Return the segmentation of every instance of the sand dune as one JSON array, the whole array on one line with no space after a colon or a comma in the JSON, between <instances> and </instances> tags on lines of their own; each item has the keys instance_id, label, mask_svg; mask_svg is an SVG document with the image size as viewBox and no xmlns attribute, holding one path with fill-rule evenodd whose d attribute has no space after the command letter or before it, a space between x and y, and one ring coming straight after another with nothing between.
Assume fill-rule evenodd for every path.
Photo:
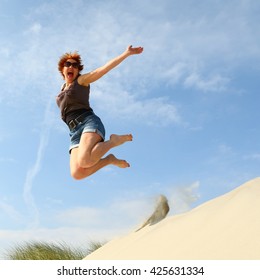
<instances>
[{"instance_id":1,"label":"sand dune","mask_svg":"<svg viewBox=\"0 0 260 280\"><path fill-rule=\"evenodd\" d=\"M87 260L95 260L99 259L108 260L125 260L129 259L136 260L168 260L172 259L189 260L209 259L214 260L239 260L237 259L245 260L260 259L260 177L259 177L244 184L230 192L205 203L194 209L183 214L169 217L154 225L147 226L136 232L133 232L128 235L112 241L85 258Z\"/></svg>"}]
</instances>

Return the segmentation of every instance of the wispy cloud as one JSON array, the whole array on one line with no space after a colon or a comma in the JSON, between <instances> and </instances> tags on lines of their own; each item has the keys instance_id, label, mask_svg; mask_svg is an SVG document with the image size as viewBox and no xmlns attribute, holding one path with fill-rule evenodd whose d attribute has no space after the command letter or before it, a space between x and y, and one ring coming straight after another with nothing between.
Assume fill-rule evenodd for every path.
<instances>
[{"instance_id":1,"label":"wispy cloud","mask_svg":"<svg viewBox=\"0 0 260 280\"><path fill-rule=\"evenodd\" d=\"M23 194L24 200L28 208L28 212L30 213L31 217L31 222L30 220L31 227L37 227L39 224L39 212L33 196L33 187L34 181L37 175L40 171L41 170L41 166L44 155L45 149L48 143L49 137L49 135L51 128L49 121L50 110L51 106L51 102L48 102L45 111L44 119L40 133L40 140L36 155L36 159L33 165L27 172L26 178L23 189Z\"/></svg>"},{"instance_id":2,"label":"wispy cloud","mask_svg":"<svg viewBox=\"0 0 260 280\"><path fill-rule=\"evenodd\" d=\"M128 91L124 90L123 85L116 84L113 88L113 92L110 92L111 85L103 83L101 87L99 85L97 90L93 89L94 93L92 96L92 99L95 103L95 107L99 111L104 111L108 113L109 117L118 117L122 119L127 120L138 122L139 123L141 119L144 124L159 126L163 125L176 124L180 124L182 120L177 108L167 97L143 98L141 99L132 93Z\"/></svg>"},{"instance_id":3,"label":"wispy cloud","mask_svg":"<svg viewBox=\"0 0 260 280\"><path fill-rule=\"evenodd\" d=\"M42 87L44 83L39 82L44 80L54 81L58 84L56 65L58 58L63 52L78 49L82 55L87 71L99 66L120 52L130 43L143 44L145 51L141 58L129 60L117 73L117 79L113 82L111 77L107 85L100 83L100 100L106 100L102 104L105 111L109 113L122 111L122 115L130 119L137 114L147 122L152 115L154 121L162 119L167 115L167 124L180 123L181 116L174 101L174 96L161 96L159 90L156 95L154 91L159 82L173 86L180 86L185 90L194 88L204 92L217 92L229 89L231 77L229 69L244 61L247 56L257 56L257 36L253 36L254 32L253 25L249 25L243 13L249 10L249 4L241 0L236 6L235 15L231 20L230 16L233 6L229 4L225 5L214 3L214 15L203 6L204 15L201 19L197 17L197 13L186 11L185 15L172 13L171 17L167 17L169 9L175 11L177 6L180 11L184 7L173 1L165 1L159 10L167 16L164 21L154 9L154 21L148 21L143 25L144 20L150 17L151 10L144 10L145 5L136 1L134 6L142 8L142 21L138 16L138 8L135 14L123 9L120 3L113 2L90 5L85 10L83 1L76 1L73 7L65 4L59 7L59 14L66 14L67 22L75 22L75 14L79 15L77 21L80 19L81 24L77 26L76 34L73 26L63 25L63 17L57 16L56 12L60 2L56 1L49 3L43 3L27 13L27 28L23 35L19 52L14 56L16 50L6 47L2 48L3 55L8 56L9 70L8 79L14 87L11 94L12 99L23 91L22 95L33 101L32 95L26 89L30 84L32 79ZM45 91L39 90L36 98L46 97ZM139 94L144 85L147 91L145 98ZM8 93L0 98L10 98L10 93ZM115 83L119 83L118 92L115 88ZM236 29L247 36L240 36ZM53 24L57 29L53 33ZM46 90L52 90L56 87L50 87ZM223 22L227 28L223 30ZM49 67L45 68L48 60ZM19 88L14 85L19 83ZM87 38L87 42L81 38ZM12 76L16 79L15 84ZM88 15L91 15L91 22Z\"/></svg>"},{"instance_id":4,"label":"wispy cloud","mask_svg":"<svg viewBox=\"0 0 260 280\"><path fill-rule=\"evenodd\" d=\"M14 163L17 161L13 158L9 157L0 157L0 162L7 163Z\"/></svg>"},{"instance_id":5,"label":"wispy cloud","mask_svg":"<svg viewBox=\"0 0 260 280\"><path fill-rule=\"evenodd\" d=\"M237 159L238 155L238 153L232 146L228 145L225 143L218 143L217 145L212 152L212 156L208 158L207 162L208 164L212 164L216 166L225 166L229 164L233 161Z\"/></svg>"},{"instance_id":6,"label":"wispy cloud","mask_svg":"<svg viewBox=\"0 0 260 280\"><path fill-rule=\"evenodd\" d=\"M184 186L180 186L171 190L169 190L169 201L171 212L171 214L177 214L185 212L191 209L196 201L198 201L200 197L199 189L200 185L200 181L196 181L189 185Z\"/></svg>"},{"instance_id":7,"label":"wispy cloud","mask_svg":"<svg viewBox=\"0 0 260 280\"><path fill-rule=\"evenodd\" d=\"M201 77L200 77L198 73L193 73L185 79L184 85L189 88L191 87L193 88L194 87L204 92L220 92L226 90L227 90L227 86L229 81L229 78L225 77L222 77L218 74L210 77L206 79L204 79Z\"/></svg>"},{"instance_id":8,"label":"wispy cloud","mask_svg":"<svg viewBox=\"0 0 260 280\"><path fill-rule=\"evenodd\" d=\"M56 224L63 227L75 227L88 228L90 231L104 229L104 231L109 230L115 229L120 230L120 228L128 228L129 231L133 227L138 225L142 219L152 211L153 207L153 202L142 198L129 200L123 199L120 200L116 199L111 204L106 206L106 208L98 207L89 207L85 206L62 210L55 216Z\"/></svg>"},{"instance_id":9,"label":"wispy cloud","mask_svg":"<svg viewBox=\"0 0 260 280\"><path fill-rule=\"evenodd\" d=\"M245 160L260 160L260 153L254 153L247 155L242 158Z\"/></svg>"},{"instance_id":10,"label":"wispy cloud","mask_svg":"<svg viewBox=\"0 0 260 280\"><path fill-rule=\"evenodd\" d=\"M24 221L24 217L14 208L14 206L7 202L3 200L1 201L0 202L0 206L1 212L4 212L8 217L10 219L17 223L20 223Z\"/></svg>"},{"instance_id":11,"label":"wispy cloud","mask_svg":"<svg viewBox=\"0 0 260 280\"><path fill-rule=\"evenodd\" d=\"M116 120L117 116L122 120L133 122L140 121L141 125L169 126L183 123L185 118L175 101L177 89L187 97L192 90L208 93L230 92L234 71L238 68L258 67L260 56L260 44L258 11L259 5L258 1L230 0L224 3L216 1L199 1L195 7L193 1L164 0L158 5L151 5L149 0L140 1L134 0L126 7L124 1L89 1L86 9L86 1L67 2L60 0L32 4L31 6L19 5L24 20L18 32L11 32L7 27L5 32L14 33L9 36L0 36L2 44L0 52L5 63L5 70L0 72L3 90L0 97L1 104L15 106L19 111L29 115L26 108L33 106L41 115L41 110L45 110L43 120L39 126L40 132L40 139L37 149L31 151L30 156L34 156L33 164L26 172L26 179L23 186L23 194L32 227L41 227L38 207L34 194L37 176L41 170L51 128L47 115L52 115L51 104L55 104L55 96L62 81L57 70L57 59L66 51L77 50L81 53L85 66L85 72L94 69L121 52L129 44L139 44L144 46L144 53L139 57L131 57L117 69L91 87L91 100L93 107L109 118ZM56 229L48 229L14 232L0 232L7 239L12 236L17 240L38 236L52 240L65 238L69 240L84 238L89 234L97 235L118 233L120 229L127 229L141 222L140 213L145 216L149 214L153 204L149 199L143 198L115 201L109 205L107 209L83 207L65 209L56 216L58 225ZM189 210L199 197L199 181L190 185L181 187L177 190L167 190L167 194L173 214ZM229 146L220 143L204 161L217 167L219 163L226 165L238 154ZM14 219L20 219L16 209L6 202L0 205L2 211ZM244 157L244 159L258 161L260 153L256 152ZM3 156L0 161L12 161L12 157ZM6 132L0 138L0 142L6 141ZM183 98L184 103L190 100ZM221 185L226 186L227 180Z\"/></svg>"},{"instance_id":12,"label":"wispy cloud","mask_svg":"<svg viewBox=\"0 0 260 280\"><path fill-rule=\"evenodd\" d=\"M39 23L35 22L30 28L29 30L30 32L35 34L39 34L42 28L42 25Z\"/></svg>"},{"instance_id":13,"label":"wispy cloud","mask_svg":"<svg viewBox=\"0 0 260 280\"><path fill-rule=\"evenodd\" d=\"M136 227L148 217L153 211L156 204L157 194L147 196L142 193L136 193L133 198L116 198L108 205L104 208L96 207L77 207L65 210L63 210L55 216L58 225L66 227L71 226L75 226L79 227L99 230L102 228L105 230L109 230L123 228L128 229L129 232ZM167 196L171 211L171 215L174 215L188 211L193 207L195 202L199 200L200 197L199 190L200 183L197 181L191 184L177 187L170 189L165 188L160 190Z\"/></svg>"},{"instance_id":14,"label":"wispy cloud","mask_svg":"<svg viewBox=\"0 0 260 280\"><path fill-rule=\"evenodd\" d=\"M67 226L78 226L92 228L98 226L102 220L102 210L98 208L84 207L74 207L76 208L68 209L64 210L57 214L56 218L57 224L59 224Z\"/></svg>"}]
</instances>

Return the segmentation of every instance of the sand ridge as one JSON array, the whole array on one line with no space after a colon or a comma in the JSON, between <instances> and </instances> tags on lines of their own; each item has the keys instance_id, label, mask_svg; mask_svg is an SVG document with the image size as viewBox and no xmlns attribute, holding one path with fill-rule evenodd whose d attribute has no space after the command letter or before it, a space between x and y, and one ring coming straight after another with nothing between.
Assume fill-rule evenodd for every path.
<instances>
[{"instance_id":1,"label":"sand ridge","mask_svg":"<svg viewBox=\"0 0 260 280\"><path fill-rule=\"evenodd\" d=\"M108 260L125 260L129 259L136 260L169 260L173 259L188 260L210 259L215 260L245 260L260 259L260 176L236 188L230 192L209 201L183 214L168 217L156 224L147 226L136 232L132 232L127 235L109 242L102 247L85 258L87 260L95 260L99 259Z\"/></svg>"}]
</instances>

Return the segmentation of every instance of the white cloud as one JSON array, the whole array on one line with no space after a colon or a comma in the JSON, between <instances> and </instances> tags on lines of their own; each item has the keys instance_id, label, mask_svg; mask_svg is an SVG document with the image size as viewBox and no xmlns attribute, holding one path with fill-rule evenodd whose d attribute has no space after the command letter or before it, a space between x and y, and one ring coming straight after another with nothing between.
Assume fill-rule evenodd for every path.
<instances>
[{"instance_id":1,"label":"white cloud","mask_svg":"<svg viewBox=\"0 0 260 280\"><path fill-rule=\"evenodd\" d=\"M152 201L144 197L140 197L135 199L118 198L116 199L104 208L96 207L76 207L69 209L62 210L57 213L54 218L55 221L58 226L67 227L77 227L86 228L92 231L99 231L102 227L105 231L109 230L116 229L120 231L125 228L133 228L139 224L142 219L152 211L154 206Z\"/></svg>"},{"instance_id":2,"label":"white cloud","mask_svg":"<svg viewBox=\"0 0 260 280\"><path fill-rule=\"evenodd\" d=\"M31 26L29 30L30 32L35 34L39 34L42 28L42 25L41 24L36 22L37 23L35 23Z\"/></svg>"},{"instance_id":3,"label":"white cloud","mask_svg":"<svg viewBox=\"0 0 260 280\"><path fill-rule=\"evenodd\" d=\"M17 161L13 158L9 157L0 157L0 163L14 163ZM1 143L1 139L0 141Z\"/></svg>"},{"instance_id":4,"label":"white cloud","mask_svg":"<svg viewBox=\"0 0 260 280\"><path fill-rule=\"evenodd\" d=\"M1 201L0 202L0 208L3 213L8 217L8 219L12 220L16 223L22 223L24 220L24 218L11 204L3 200Z\"/></svg>"},{"instance_id":5,"label":"white cloud","mask_svg":"<svg viewBox=\"0 0 260 280\"><path fill-rule=\"evenodd\" d=\"M91 231L98 231L102 229L105 231L114 231L118 230L120 232L128 229L128 231L135 230L138 226L141 223L153 212L158 195L148 196L143 193L136 193L133 198L119 197L115 198L111 203L104 208L96 207L79 207L63 210L56 214L54 218L57 224L63 227L70 227L72 226L80 228L88 229ZM197 181L192 184L164 190L163 194L167 196L171 211L171 215L175 215L190 210L196 201L200 198L199 189L200 183Z\"/></svg>"},{"instance_id":6,"label":"white cloud","mask_svg":"<svg viewBox=\"0 0 260 280\"><path fill-rule=\"evenodd\" d=\"M192 208L195 202L199 200L200 196L199 191L200 182L196 181L189 185L177 187L169 191L169 198L168 198L172 215L179 214L185 212L186 212Z\"/></svg>"},{"instance_id":7,"label":"white cloud","mask_svg":"<svg viewBox=\"0 0 260 280\"><path fill-rule=\"evenodd\" d=\"M220 143L215 147L215 151L212 154L212 156L208 158L207 162L214 165L216 164L220 166L225 166L231 162L236 158L237 154L237 152L230 146L224 143Z\"/></svg>"},{"instance_id":8,"label":"white cloud","mask_svg":"<svg viewBox=\"0 0 260 280\"><path fill-rule=\"evenodd\" d=\"M31 226L32 227L37 227L39 223L39 211L34 199L33 192L34 181L38 173L40 172L46 146L48 145L49 138L49 134L51 129L49 121L49 117L51 105L51 102L49 102L46 107L45 112L44 118L42 126L40 133L40 140L36 155L36 158L34 163L32 167L28 169L25 180L23 190L23 197L26 204L28 208L28 212L30 213L31 221L30 220Z\"/></svg>"},{"instance_id":9,"label":"white cloud","mask_svg":"<svg viewBox=\"0 0 260 280\"><path fill-rule=\"evenodd\" d=\"M218 147L218 150L219 154L223 156L228 155L233 155L234 153L232 147L231 147L226 144L222 144L224 143L220 144Z\"/></svg>"},{"instance_id":10,"label":"white cloud","mask_svg":"<svg viewBox=\"0 0 260 280\"><path fill-rule=\"evenodd\" d=\"M99 90L93 89L94 92L91 97L96 104L95 105L98 111L100 110L107 112L109 116L118 117L122 119L134 121L139 123L141 120L143 124L158 126L166 126L170 124L181 124L181 117L178 111L176 106L166 97L144 98L138 98L137 94L130 93L124 90L122 85L118 85L114 86L112 91L110 92L111 85L104 83L97 89Z\"/></svg>"},{"instance_id":11,"label":"white cloud","mask_svg":"<svg viewBox=\"0 0 260 280\"><path fill-rule=\"evenodd\" d=\"M169 84L175 85L178 83L180 83L183 78L187 75L188 67L187 63L181 62L176 62L175 64L166 69L160 74L162 78L163 78L167 79Z\"/></svg>"},{"instance_id":12,"label":"white cloud","mask_svg":"<svg viewBox=\"0 0 260 280\"><path fill-rule=\"evenodd\" d=\"M163 125L182 124L183 119L172 95L162 96L165 84L169 93L177 87L186 90L188 95L192 88L206 93L211 92L228 91L231 86L232 72L241 67L245 69L258 64L260 56L259 20L256 13L257 1L229 1L224 3L215 1L206 4L199 1L195 7L191 1L184 2L168 0L161 3L158 7L150 5L150 1L132 1L126 10L125 3L116 1L94 1L85 6L87 1L74 1L72 5L63 1L52 1L32 8L23 27L28 32L21 32L18 37L13 36L2 38L2 46L0 50L5 63L5 69L1 72L2 86L0 100L6 107L7 101L14 102L20 112L28 112L27 108L33 104L38 112L45 109L47 99L55 104L55 97L62 81L59 77L56 64L60 54L70 50L79 50L83 57L86 71L90 70L101 65L114 56L118 54L129 44L140 44L144 46L144 53L139 57L130 58L104 80L94 85L91 97L96 109L115 119L118 115L122 120L143 122L142 124ZM118 201L111 204L106 210L97 208L85 208L65 209L55 217L64 227L38 229L0 232L4 241L32 239L36 236L43 239L75 241L75 235L81 241L89 235L97 236L117 234L123 228L128 230L140 223L140 215L148 216L151 202L136 199L131 201ZM37 126L42 133L40 143L35 151L35 160L30 170L27 170L27 177L24 183L24 198L32 219L37 227L41 227L38 207L35 203L33 191L36 176L41 168L45 148L48 143L49 124L39 125L31 121L33 128ZM189 210L194 202L199 196L197 190L199 182L167 193L173 214ZM225 145L218 145L210 163L222 162L233 155L232 149ZM1 203L1 209L11 217L20 219L16 209L11 205ZM246 159L259 160L259 153L247 155ZM49 118L54 118L53 112L48 111ZM0 136L1 143L7 139ZM64 24L64 15L67 22L73 24ZM11 160L10 156L1 159Z\"/></svg>"},{"instance_id":13,"label":"white cloud","mask_svg":"<svg viewBox=\"0 0 260 280\"><path fill-rule=\"evenodd\" d=\"M229 79L225 77L221 77L219 74L215 75L212 76L207 79L203 78L197 73L192 73L186 78L184 82L184 86L190 88L194 88L194 87L204 92L215 92L213 91L220 92L226 90L228 85Z\"/></svg>"},{"instance_id":14,"label":"white cloud","mask_svg":"<svg viewBox=\"0 0 260 280\"><path fill-rule=\"evenodd\" d=\"M0 49L0 53L2 58L7 58L5 59L9 58L10 54L10 49L5 46L1 46Z\"/></svg>"},{"instance_id":15,"label":"white cloud","mask_svg":"<svg viewBox=\"0 0 260 280\"><path fill-rule=\"evenodd\" d=\"M37 99L49 97L46 93L54 90L56 82L59 89L55 63L64 51L78 49L83 56L87 71L99 66L115 55L120 53L128 44L135 43L144 45L145 50L141 57L125 62L118 72L118 80L122 89L128 90L127 86L137 92L141 90L141 79L148 92L161 82L173 86L180 85L185 89L193 88L206 92L227 90L230 85L230 76L229 69L244 61L249 56L259 58L257 36L252 36L258 29L246 21L246 13L250 13L249 4L244 1L237 3L235 11L230 3L224 5L216 3L211 7L214 11L213 15L206 5L203 9L203 17L198 17L197 9L184 13L169 13L174 7L181 11L185 7L173 1L165 1L158 11L150 7L146 9L147 2L141 4L137 1L132 4L132 9L137 9L136 13L123 9L123 6L112 1L95 5L89 5L88 9L84 9L84 2L78 0L73 7L67 4L61 6L57 15L57 7L61 3L57 1L50 3L43 3L32 10L27 16L28 26L27 30L40 36L32 36L28 33L23 36L18 53L8 48L3 49L4 54L10 56L8 63L10 63L9 72L6 76L13 88L0 97L15 100L15 96L19 94L33 102ZM159 118L167 114L169 124L179 122L180 115L171 97L163 103L159 91L157 96L148 96L144 99L136 94L134 98L128 95L122 97L122 102L109 100L109 96L105 98L109 105L117 105L111 109L115 111L129 107L128 111L123 111L129 119L137 111L140 116L149 119L148 115L152 109ZM23 90L30 86L33 80L36 85L37 94L33 91ZM64 24L62 14L66 15L67 22L74 22L71 26ZM150 13L154 14L154 21L145 20L150 17ZM234 17L230 18L231 11L235 12ZM166 17L162 18L159 13L164 13ZM240 36L236 29L246 36ZM155 103L159 101L159 106L155 108ZM79 15L75 23L75 14ZM76 25L77 33L73 31ZM46 86L44 91L39 89ZM138 17L142 12L142 18ZM91 23L88 15L91 15ZM101 91L107 90L101 87ZM111 85L113 91L115 86Z\"/></svg>"},{"instance_id":16,"label":"white cloud","mask_svg":"<svg viewBox=\"0 0 260 280\"><path fill-rule=\"evenodd\" d=\"M62 224L68 226L76 226L87 227L89 228L94 227L102 223L102 212L100 209L88 207L74 207L76 208L68 209L62 211L56 215L56 219L58 224Z\"/></svg>"},{"instance_id":17,"label":"white cloud","mask_svg":"<svg viewBox=\"0 0 260 280\"><path fill-rule=\"evenodd\" d=\"M252 153L254 154L250 154L243 157L244 160L260 160L260 153Z\"/></svg>"}]
</instances>

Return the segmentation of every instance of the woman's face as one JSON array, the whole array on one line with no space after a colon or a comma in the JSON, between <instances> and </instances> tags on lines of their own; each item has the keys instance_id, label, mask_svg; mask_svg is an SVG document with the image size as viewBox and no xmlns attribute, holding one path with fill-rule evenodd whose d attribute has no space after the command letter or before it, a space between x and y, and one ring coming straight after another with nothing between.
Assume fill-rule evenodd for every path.
<instances>
[{"instance_id":1,"label":"woman's face","mask_svg":"<svg viewBox=\"0 0 260 280\"><path fill-rule=\"evenodd\" d=\"M63 71L64 78L67 84L68 83L72 83L77 77L79 73L79 69L78 68L79 64L76 60L72 59L68 59L64 64Z\"/></svg>"}]
</instances>

